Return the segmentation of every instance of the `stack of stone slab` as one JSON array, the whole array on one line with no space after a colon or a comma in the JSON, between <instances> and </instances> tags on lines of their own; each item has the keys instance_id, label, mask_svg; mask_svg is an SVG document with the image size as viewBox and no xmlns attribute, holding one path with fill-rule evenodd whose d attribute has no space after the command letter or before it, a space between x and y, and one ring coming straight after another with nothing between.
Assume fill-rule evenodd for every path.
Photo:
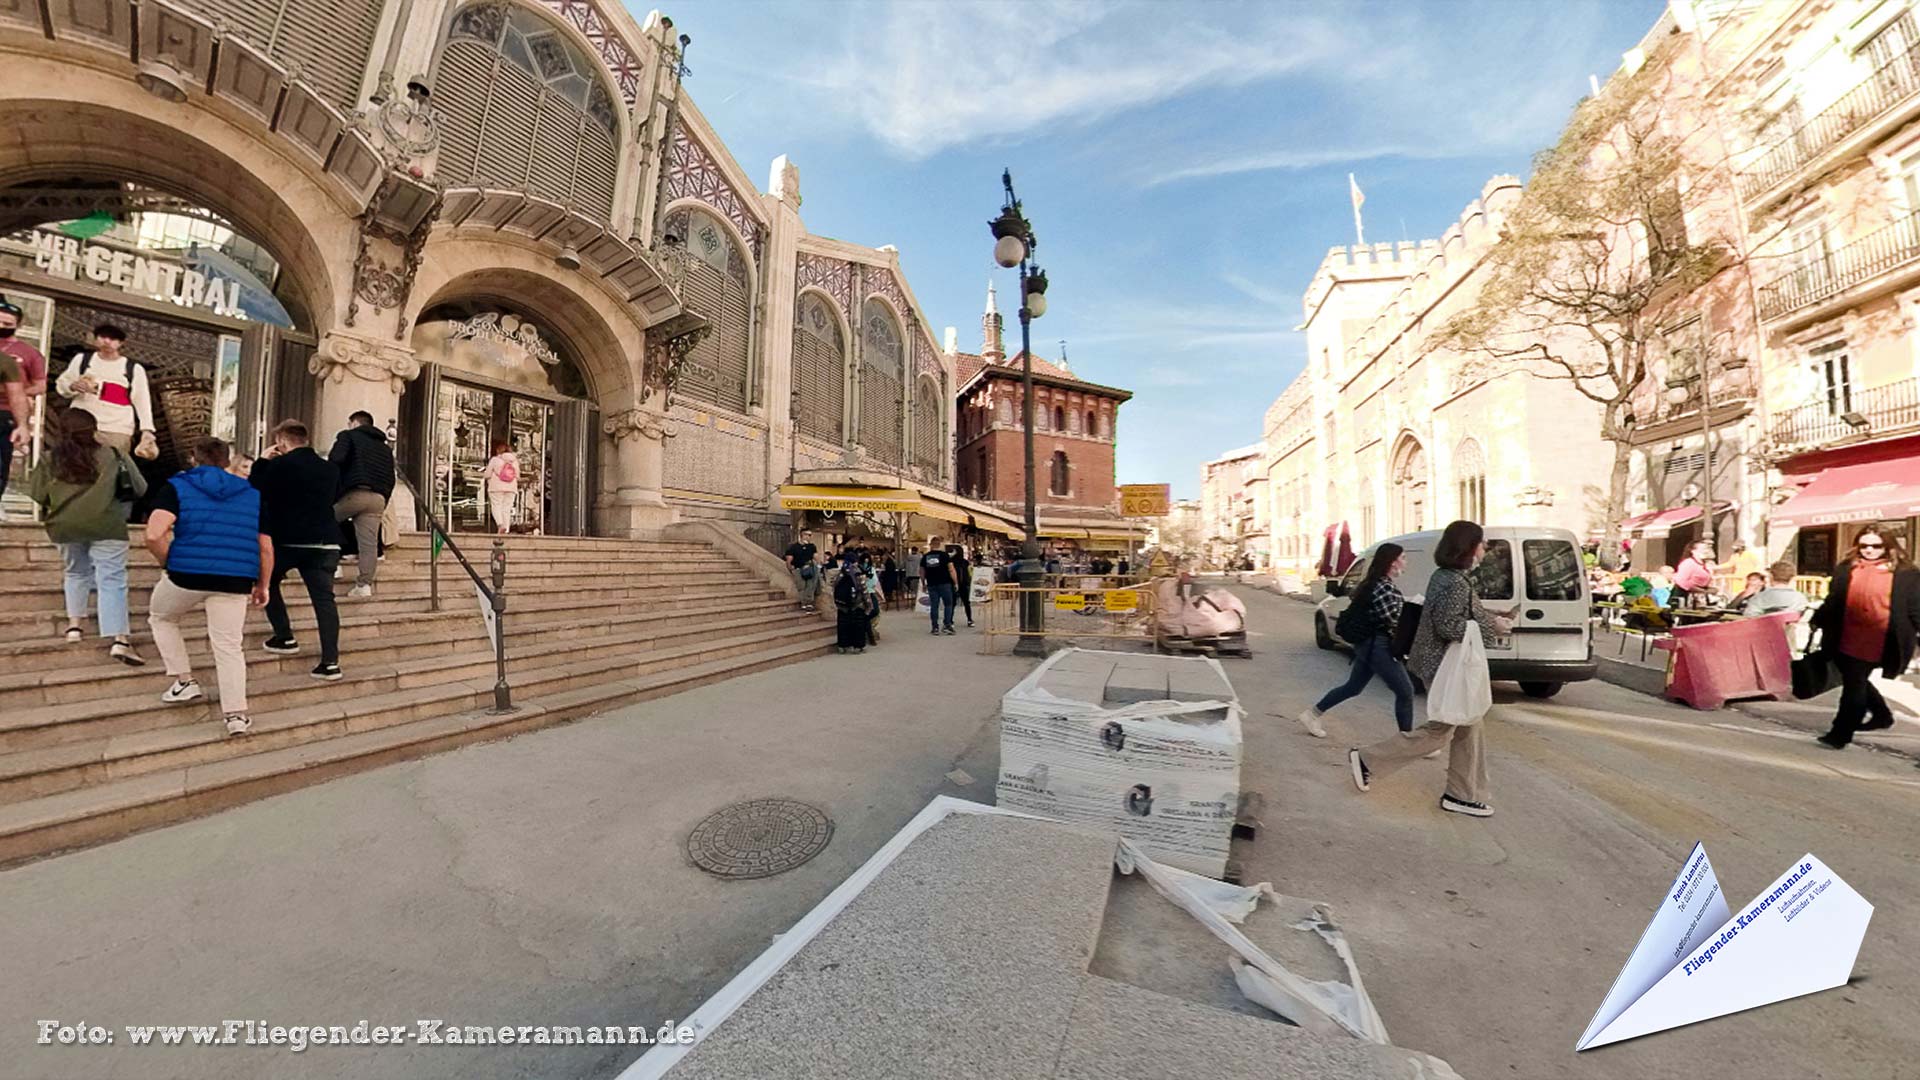
<instances>
[{"instance_id":1,"label":"stack of stone slab","mask_svg":"<svg viewBox=\"0 0 1920 1080\"><path fill-rule=\"evenodd\" d=\"M1330 1036L1109 980L1087 970L1105 928L1117 839L1073 827L992 813L957 813L928 823L925 811L900 836L685 1021L700 1033L697 1046L657 1046L623 1072L620 1080L907 1080L959 1077L1005 1080L1110 1080L1114 1077L1177 1077L1192 1080L1459 1080L1444 1062L1414 1051L1343 1036ZM1221 958L1205 952L1193 960L1212 969Z\"/></svg>"},{"instance_id":2,"label":"stack of stone slab","mask_svg":"<svg viewBox=\"0 0 1920 1080\"><path fill-rule=\"evenodd\" d=\"M998 805L1127 836L1157 861L1217 879L1223 875L1238 804L1242 714L1235 694L1219 663L1209 658L1188 658L1071 649L1057 652L1003 697Z\"/></svg>"}]
</instances>

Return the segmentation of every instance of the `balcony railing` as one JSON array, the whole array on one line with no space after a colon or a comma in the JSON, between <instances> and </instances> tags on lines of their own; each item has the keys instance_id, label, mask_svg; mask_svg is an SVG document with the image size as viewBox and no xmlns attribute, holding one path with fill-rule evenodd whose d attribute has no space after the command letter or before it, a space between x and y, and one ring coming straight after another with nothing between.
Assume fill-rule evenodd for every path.
<instances>
[{"instance_id":1,"label":"balcony railing","mask_svg":"<svg viewBox=\"0 0 1920 1080\"><path fill-rule=\"evenodd\" d=\"M1920 214L1906 214L1891 223L1831 252L1825 257L1782 274L1758 289L1761 317L1769 321L1830 298L1855 286L1920 259Z\"/></svg>"},{"instance_id":2,"label":"balcony railing","mask_svg":"<svg viewBox=\"0 0 1920 1080\"><path fill-rule=\"evenodd\" d=\"M1818 446L1852 436L1878 435L1920 426L1920 379L1911 378L1868 389L1840 389L1832 393L1829 398L1783 412L1774 417L1772 440L1776 448L1794 448Z\"/></svg>"},{"instance_id":3,"label":"balcony railing","mask_svg":"<svg viewBox=\"0 0 1920 1080\"><path fill-rule=\"evenodd\" d=\"M1741 173L1738 183L1740 197L1749 200L1775 187L1847 137L1920 94L1920 46L1894 56L1871 73L1860 84L1800 126Z\"/></svg>"}]
</instances>

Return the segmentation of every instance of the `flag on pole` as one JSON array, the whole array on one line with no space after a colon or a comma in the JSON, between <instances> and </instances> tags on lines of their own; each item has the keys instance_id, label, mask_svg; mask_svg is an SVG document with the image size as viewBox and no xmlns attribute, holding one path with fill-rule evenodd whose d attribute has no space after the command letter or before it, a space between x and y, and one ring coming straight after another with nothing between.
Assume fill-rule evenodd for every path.
<instances>
[{"instance_id":1,"label":"flag on pole","mask_svg":"<svg viewBox=\"0 0 1920 1080\"><path fill-rule=\"evenodd\" d=\"M1364 194L1357 184L1353 173L1349 173L1350 193L1353 209L1357 243L1363 245L1365 244L1361 212L1361 208L1364 202Z\"/></svg>"}]
</instances>

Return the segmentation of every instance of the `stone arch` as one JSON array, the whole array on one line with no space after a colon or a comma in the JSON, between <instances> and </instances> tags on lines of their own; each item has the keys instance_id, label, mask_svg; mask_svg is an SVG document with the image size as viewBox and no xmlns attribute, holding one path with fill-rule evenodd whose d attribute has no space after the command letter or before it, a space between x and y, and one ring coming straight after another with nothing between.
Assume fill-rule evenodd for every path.
<instances>
[{"instance_id":1,"label":"stone arch","mask_svg":"<svg viewBox=\"0 0 1920 1080\"><path fill-rule=\"evenodd\" d=\"M0 187L73 178L126 180L189 199L226 219L238 231L267 248L291 279L312 323L300 328L320 335L333 327L338 310L351 291L352 263L338 254L355 250L358 210L317 167L278 150L266 131L249 132L204 109L161 105L130 80L65 62L51 64L41 57L9 54L6 87L31 88L35 96L0 96L0 108L8 116L8 137L0 142ZM39 96L42 90L64 91L61 97Z\"/></svg>"},{"instance_id":2,"label":"stone arch","mask_svg":"<svg viewBox=\"0 0 1920 1080\"><path fill-rule=\"evenodd\" d=\"M663 234L676 234L687 263L681 293L687 307L707 317L711 331L688 355L686 372L675 395L744 414L759 400L758 373L754 362L758 279L749 244L722 212L701 200L684 197L670 204L662 217Z\"/></svg>"},{"instance_id":3,"label":"stone arch","mask_svg":"<svg viewBox=\"0 0 1920 1080\"><path fill-rule=\"evenodd\" d=\"M816 286L804 286L796 293L792 380L795 391L795 422L801 434L837 445L844 445L848 428L848 385L851 369L851 329L834 297Z\"/></svg>"},{"instance_id":4,"label":"stone arch","mask_svg":"<svg viewBox=\"0 0 1920 1080\"><path fill-rule=\"evenodd\" d=\"M1411 432L1403 432L1394 449L1389 475L1391 514L1391 528L1397 533L1416 532L1426 528L1430 517L1429 468L1424 447Z\"/></svg>"}]
</instances>

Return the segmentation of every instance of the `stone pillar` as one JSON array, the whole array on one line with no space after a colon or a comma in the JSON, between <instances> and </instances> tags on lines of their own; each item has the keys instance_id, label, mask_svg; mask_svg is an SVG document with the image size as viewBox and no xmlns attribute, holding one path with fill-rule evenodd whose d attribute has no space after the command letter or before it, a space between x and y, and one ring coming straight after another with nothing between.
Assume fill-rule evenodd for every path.
<instances>
[{"instance_id":1,"label":"stone pillar","mask_svg":"<svg viewBox=\"0 0 1920 1080\"><path fill-rule=\"evenodd\" d=\"M665 440L673 437L664 414L652 409L639 408L613 414L603 421L603 430L613 441L616 450L613 498L603 528L608 535L635 538L655 535L678 519L677 512L664 501L663 490Z\"/></svg>"},{"instance_id":2,"label":"stone pillar","mask_svg":"<svg viewBox=\"0 0 1920 1080\"><path fill-rule=\"evenodd\" d=\"M323 455L331 446L334 434L348 425L348 417L357 410L372 414L376 426L390 434L397 427L399 400L406 383L420 374L413 348L377 337L336 330L325 334L309 362L309 370L320 382L313 443ZM390 503L393 517L402 531L411 531L415 518L413 498L403 485L397 485Z\"/></svg>"},{"instance_id":3,"label":"stone pillar","mask_svg":"<svg viewBox=\"0 0 1920 1080\"><path fill-rule=\"evenodd\" d=\"M762 271L765 318L761 328L760 341L769 434L767 445L769 486L789 476L794 441L792 351L797 290L797 240L805 231L797 212L800 201L798 169L783 155L772 163L769 194L764 200L772 224Z\"/></svg>"}]
</instances>

